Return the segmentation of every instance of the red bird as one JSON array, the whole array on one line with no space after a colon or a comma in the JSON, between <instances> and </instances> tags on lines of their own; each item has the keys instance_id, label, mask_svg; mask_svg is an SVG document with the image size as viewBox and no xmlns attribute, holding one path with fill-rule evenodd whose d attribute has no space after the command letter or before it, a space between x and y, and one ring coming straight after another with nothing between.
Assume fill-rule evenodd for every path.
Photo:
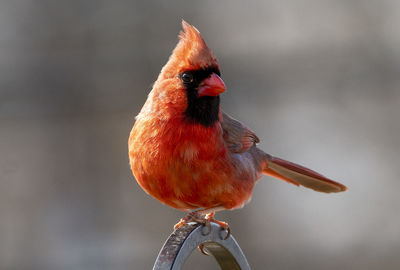
<instances>
[{"instance_id":1,"label":"red bird","mask_svg":"<svg viewBox=\"0 0 400 270\"><path fill-rule=\"evenodd\" d=\"M345 186L307 168L267 154L256 146L259 140L255 133L243 124L221 111L220 106L220 95L226 88L221 76L218 62L196 28L183 21L183 30L180 34L178 43L167 63L162 69L142 109L137 117L129 138L129 154L131 169L139 185L149 194L160 201L174 208L185 211L198 210L191 212L174 227L179 227L190 221L206 223L215 222L228 230L227 223L213 219L215 211L240 208L251 199L253 189L256 182L264 174L278 178L298 186L301 185L319 192L341 192L347 190Z\"/></svg>"}]
</instances>

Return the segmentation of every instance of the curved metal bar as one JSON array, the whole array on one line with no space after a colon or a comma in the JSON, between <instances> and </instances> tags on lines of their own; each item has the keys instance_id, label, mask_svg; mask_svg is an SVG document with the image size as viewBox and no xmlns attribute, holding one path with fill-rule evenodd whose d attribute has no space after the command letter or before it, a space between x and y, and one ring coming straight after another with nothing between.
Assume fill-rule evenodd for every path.
<instances>
[{"instance_id":1,"label":"curved metal bar","mask_svg":"<svg viewBox=\"0 0 400 270\"><path fill-rule=\"evenodd\" d=\"M201 244L203 244L205 249L214 256L221 268L222 269L245 270L250 270L250 267L242 251L231 234L226 240L225 239L227 232L217 225L211 222L211 231L207 231L207 227L200 224L196 224L190 223L174 231L167 240L161 250L154 265L153 270L180 270L191 253Z\"/></svg>"}]
</instances>

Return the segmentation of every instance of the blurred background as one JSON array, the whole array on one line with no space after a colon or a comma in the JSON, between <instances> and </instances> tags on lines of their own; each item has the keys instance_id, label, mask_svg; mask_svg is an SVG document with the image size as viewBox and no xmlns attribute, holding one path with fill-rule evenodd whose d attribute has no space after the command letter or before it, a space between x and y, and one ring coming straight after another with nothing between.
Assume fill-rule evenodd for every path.
<instances>
[{"instance_id":1,"label":"blurred background","mask_svg":"<svg viewBox=\"0 0 400 270\"><path fill-rule=\"evenodd\" d=\"M151 269L160 248L183 213L161 204L144 193L133 178L129 167L127 142L130 130L151 86L176 44L182 18L197 27L219 60L223 78L229 90L222 95L224 110L253 129L263 142L259 146L272 154L305 165L347 185L350 191L339 194L321 194L264 176L256 185L252 202L240 210L218 213L217 218L228 221L236 238L254 269L400 269L400 162L400 1L315 0L283 1L241 1L237 0L207 1L131 1L117 0L23 1L0 1L0 269L62 269ZM219 269L213 259L195 252L186 269Z\"/></svg>"}]
</instances>

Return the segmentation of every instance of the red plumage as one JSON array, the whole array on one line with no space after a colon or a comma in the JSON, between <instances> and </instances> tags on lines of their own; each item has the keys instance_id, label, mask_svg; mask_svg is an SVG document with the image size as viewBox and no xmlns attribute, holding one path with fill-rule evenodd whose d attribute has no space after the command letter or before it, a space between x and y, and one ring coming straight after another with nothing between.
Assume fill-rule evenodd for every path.
<instances>
[{"instance_id":1,"label":"red plumage","mask_svg":"<svg viewBox=\"0 0 400 270\"><path fill-rule=\"evenodd\" d=\"M169 60L162 70L150 93L146 102L138 116L129 138L129 155L132 172L140 186L151 196L172 207L183 210L200 209L199 214L212 213L217 210L240 208L250 199L255 182L265 173L297 185L302 185L324 193L345 191L346 187L302 166L280 159L272 157L255 146L259 140L253 132L238 121L223 113L219 107L219 94L225 90L225 86L219 76L219 66L217 60L200 35L197 29L183 21L183 31L180 35L180 39Z\"/></svg>"}]
</instances>

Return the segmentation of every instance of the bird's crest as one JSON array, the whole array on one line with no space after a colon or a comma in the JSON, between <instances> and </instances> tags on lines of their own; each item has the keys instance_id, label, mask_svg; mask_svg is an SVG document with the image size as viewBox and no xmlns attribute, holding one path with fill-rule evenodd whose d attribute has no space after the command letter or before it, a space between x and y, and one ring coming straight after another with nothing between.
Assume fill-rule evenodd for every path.
<instances>
[{"instance_id":1,"label":"bird's crest","mask_svg":"<svg viewBox=\"0 0 400 270\"><path fill-rule=\"evenodd\" d=\"M165 77L169 77L176 76L176 71L180 72L184 70L204 69L211 66L218 67L218 63L215 56L205 43L199 31L193 26L182 20L182 26L183 30L179 33L179 41L168 61L161 72Z\"/></svg>"}]
</instances>

